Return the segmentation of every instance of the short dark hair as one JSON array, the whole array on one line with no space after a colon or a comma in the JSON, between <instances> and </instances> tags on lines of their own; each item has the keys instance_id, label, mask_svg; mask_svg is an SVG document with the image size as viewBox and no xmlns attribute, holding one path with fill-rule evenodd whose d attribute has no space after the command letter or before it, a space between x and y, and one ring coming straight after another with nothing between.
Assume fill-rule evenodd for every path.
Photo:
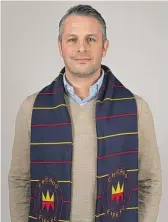
<instances>
[{"instance_id":1,"label":"short dark hair","mask_svg":"<svg viewBox=\"0 0 168 222\"><path fill-rule=\"evenodd\" d=\"M105 21L99 12L91 6L89 5L83 5L79 4L81 5L77 5L70 8L62 18L59 23L59 33L58 40L62 40L63 27L65 20L68 16L75 15L80 15L85 16L92 17L96 18L99 22L101 26L102 34L104 42L107 38L106 29L107 29Z\"/></svg>"}]
</instances>

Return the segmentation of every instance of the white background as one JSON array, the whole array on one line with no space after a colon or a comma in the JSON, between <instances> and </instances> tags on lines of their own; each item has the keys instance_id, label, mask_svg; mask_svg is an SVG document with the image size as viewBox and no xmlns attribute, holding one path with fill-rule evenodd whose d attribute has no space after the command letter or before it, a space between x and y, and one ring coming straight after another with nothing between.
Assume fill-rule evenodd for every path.
<instances>
[{"instance_id":1,"label":"white background","mask_svg":"<svg viewBox=\"0 0 168 222\"><path fill-rule=\"evenodd\" d=\"M168 181L168 131L167 127L168 121L168 105L167 107L168 98L168 2L86 2L83 1L79 2L2 2L2 85L2 222L10 222L8 194L8 183L7 178L10 165L15 123L16 114L22 101L29 95L38 91L51 82L58 74L63 65L63 61L59 54L57 44L58 28L58 24L61 18L72 5L87 3L96 8L103 16L107 24L107 36L110 41L110 46L106 58L103 59L102 63L108 66L120 81L134 93L144 98L149 104L153 114L162 167L163 181L163 193L158 220L160 222L167 220L168 192L167 193Z\"/></svg>"}]
</instances>

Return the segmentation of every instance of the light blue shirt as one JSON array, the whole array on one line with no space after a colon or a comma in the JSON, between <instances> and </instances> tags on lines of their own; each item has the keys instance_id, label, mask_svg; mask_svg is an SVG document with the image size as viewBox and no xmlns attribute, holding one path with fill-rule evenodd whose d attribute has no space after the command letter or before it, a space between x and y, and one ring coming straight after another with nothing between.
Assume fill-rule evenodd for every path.
<instances>
[{"instance_id":1,"label":"light blue shirt","mask_svg":"<svg viewBox=\"0 0 168 222\"><path fill-rule=\"evenodd\" d=\"M65 90L68 96L74 100L76 102L81 105L87 104L90 101L96 97L102 85L104 77L104 71L105 70L101 69L102 71L101 76L95 84L90 87L90 93L88 97L83 99L82 99L76 95L75 95L73 86L72 86L67 82L66 77L64 72L63 79Z\"/></svg>"}]
</instances>

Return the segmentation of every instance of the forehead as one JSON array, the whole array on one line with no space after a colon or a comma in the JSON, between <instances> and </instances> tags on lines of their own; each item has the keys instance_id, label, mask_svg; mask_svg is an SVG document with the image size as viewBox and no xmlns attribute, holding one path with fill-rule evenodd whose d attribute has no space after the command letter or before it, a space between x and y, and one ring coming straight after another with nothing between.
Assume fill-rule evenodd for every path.
<instances>
[{"instance_id":1,"label":"forehead","mask_svg":"<svg viewBox=\"0 0 168 222\"><path fill-rule=\"evenodd\" d=\"M91 34L93 33L98 35L101 34L101 26L99 22L96 18L85 16L81 16L73 15L75 16L70 16L66 18L64 23L63 32L65 34L78 34L82 33Z\"/></svg>"}]
</instances>

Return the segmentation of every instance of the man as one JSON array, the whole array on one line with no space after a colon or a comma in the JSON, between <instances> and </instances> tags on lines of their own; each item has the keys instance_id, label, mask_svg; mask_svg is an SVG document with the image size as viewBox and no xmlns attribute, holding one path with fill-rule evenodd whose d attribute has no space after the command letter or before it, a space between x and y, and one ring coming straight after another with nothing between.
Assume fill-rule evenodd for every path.
<instances>
[{"instance_id":1,"label":"man","mask_svg":"<svg viewBox=\"0 0 168 222\"><path fill-rule=\"evenodd\" d=\"M22 104L17 115L15 136L13 148L11 166L9 174L9 191L11 218L12 222L32 222L36 221L47 222L61 221L84 222L103 221L136 222L156 222L159 209L161 194L161 168L152 115L148 105L141 97L133 94L118 80L107 66L101 65L102 57L106 56L109 43L106 36L106 24L100 13L88 5L79 5L69 9L65 16L60 20L58 45L60 54L63 58L65 66L60 72L59 76L51 84L40 91L26 98Z\"/></svg>"}]
</instances>

